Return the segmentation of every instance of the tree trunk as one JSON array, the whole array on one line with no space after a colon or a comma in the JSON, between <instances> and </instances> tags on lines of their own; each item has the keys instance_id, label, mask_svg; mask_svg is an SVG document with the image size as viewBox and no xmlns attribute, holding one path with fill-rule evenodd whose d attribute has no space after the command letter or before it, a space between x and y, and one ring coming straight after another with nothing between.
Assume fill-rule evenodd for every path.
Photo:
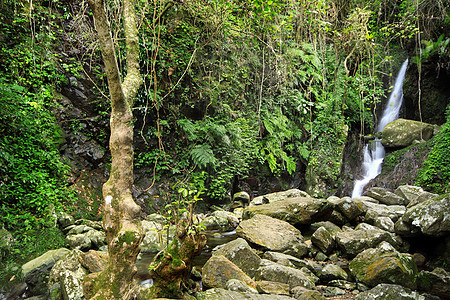
<instances>
[{"instance_id":1,"label":"tree trunk","mask_svg":"<svg viewBox=\"0 0 450 300\"><path fill-rule=\"evenodd\" d=\"M103 272L91 274L86 280L84 286L86 298L91 299L130 299L136 294L138 286L134 284L133 278L137 271L135 264L136 258L140 251L140 244L144 236L143 230L140 223L140 207L133 201L131 192L133 181L133 118L131 109L133 100L139 89L142 81L139 71L138 35L135 22L134 3L130 0L124 0L124 28L127 46L127 75L123 83L122 83L108 21L106 17L103 0L89 0L89 5L93 13L103 59L105 65L112 108L110 120L111 134L109 143L112 159L110 178L103 186L103 195L105 202L103 216L103 225L106 233L109 255L108 267Z\"/></svg>"}]
</instances>

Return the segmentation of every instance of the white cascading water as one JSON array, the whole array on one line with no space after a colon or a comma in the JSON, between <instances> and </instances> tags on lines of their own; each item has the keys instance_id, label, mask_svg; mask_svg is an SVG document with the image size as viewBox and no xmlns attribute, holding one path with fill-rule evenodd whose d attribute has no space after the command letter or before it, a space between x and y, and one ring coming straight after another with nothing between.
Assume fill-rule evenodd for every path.
<instances>
[{"instance_id":1,"label":"white cascading water","mask_svg":"<svg viewBox=\"0 0 450 300\"><path fill-rule=\"evenodd\" d=\"M365 145L364 152L364 157L361 168L363 175L363 179L355 181L352 194L352 198L360 197L364 188L370 181L381 173L381 168L385 153L384 147L383 147L379 138L375 138L371 143ZM377 127L377 132L382 132L385 126L389 123L397 119L403 100L403 92L402 88L406 70L408 63L408 59L405 60L397 76L394 87L392 91L387 104Z\"/></svg>"}]
</instances>

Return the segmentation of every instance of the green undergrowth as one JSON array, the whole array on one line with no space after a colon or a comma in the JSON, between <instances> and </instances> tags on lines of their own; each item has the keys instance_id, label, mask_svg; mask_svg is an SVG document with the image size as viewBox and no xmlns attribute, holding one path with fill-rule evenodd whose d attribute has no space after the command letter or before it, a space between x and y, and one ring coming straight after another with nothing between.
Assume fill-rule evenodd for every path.
<instances>
[{"instance_id":1,"label":"green undergrowth","mask_svg":"<svg viewBox=\"0 0 450 300\"><path fill-rule=\"evenodd\" d=\"M450 105L447 108L447 121L439 132L434 138L434 145L418 173L416 184L428 190L428 191L440 194L446 193L450 191Z\"/></svg>"}]
</instances>

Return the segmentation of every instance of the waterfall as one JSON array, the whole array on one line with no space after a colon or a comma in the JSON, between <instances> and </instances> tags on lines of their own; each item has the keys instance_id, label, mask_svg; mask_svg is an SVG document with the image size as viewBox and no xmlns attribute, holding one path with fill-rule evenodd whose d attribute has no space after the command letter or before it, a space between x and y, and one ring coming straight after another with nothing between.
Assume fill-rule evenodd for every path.
<instances>
[{"instance_id":1,"label":"waterfall","mask_svg":"<svg viewBox=\"0 0 450 300\"><path fill-rule=\"evenodd\" d=\"M361 168L363 177L361 180L356 180L353 187L352 198L360 197L364 188L371 180L380 174L383 160L385 155L385 151L379 138L376 138L364 147L364 156ZM377 127L377 132L382 132L385 126L398 118L399 113L403 100L403 92L402 87L408 63L408 59L406 59L401 68L398 74L392 91Z\"/></svg>"}]
</instances>

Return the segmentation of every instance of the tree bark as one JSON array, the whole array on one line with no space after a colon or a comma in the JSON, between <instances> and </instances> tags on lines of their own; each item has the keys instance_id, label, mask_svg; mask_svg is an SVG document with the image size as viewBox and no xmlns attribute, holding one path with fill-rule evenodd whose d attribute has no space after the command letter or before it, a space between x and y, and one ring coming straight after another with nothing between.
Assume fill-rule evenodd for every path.
<instances>
[{"instance_id":1,"label":"tree bark","mask_svg":"<svg viewBox=\"0 0 450 300\"><path fill-rule=\"evenodd\" d=\"M140 220L140 208L133 200L131 191L133 182L133 126L132 103L142 83L139 71L139 43L134 10L134 4L132 0L124 0L124 29L127 47L127 76L122 84L116 56L114 44L111 36L109 23L106 16L103 0L89 0L89 5L93 13L103 59L105 65L111 101L111 115L110 119L111 133L109 144L112 158L110 177L103 187L103 195L105 202L103 216L103 225L106 233L109 255L108 267L103 272L91 274L86 280L84 286L86 298L91 299L131 299L138 289L133 280L137 270L135 264L136 258L140 251L140 245L144 235Z\"/></svg>"}]
</instances>

